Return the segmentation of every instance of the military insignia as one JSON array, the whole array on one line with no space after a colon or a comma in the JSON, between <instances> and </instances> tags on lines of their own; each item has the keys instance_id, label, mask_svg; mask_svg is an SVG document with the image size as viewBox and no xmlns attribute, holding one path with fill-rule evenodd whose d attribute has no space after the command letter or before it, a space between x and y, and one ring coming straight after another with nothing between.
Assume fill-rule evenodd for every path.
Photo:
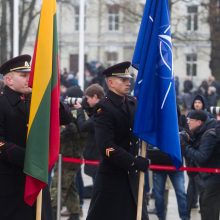
<instances>
[{"instance_id":1,"label":"military insignia","mask_svg":"<svg viewBox=\"0 0 220 220\"><path fill-rule=\"evenodd\" d=\"M109 157L110 157L110 153L116 150L113 148L107 148L106 151L106 156Z\"/></svg>"},{"instance_id":2,"label":"military insignia","mask_svg":"<svg viewBox=\"0 0 220 220\"><path fill-rule=\"evenodd\" d=\"M128 69L126 67L125 72L125 74L130 74Z\"/></svg>"},{"instance_id":3,"label":"military insignia","mask_svg":"<svg viewBox=\"0 0 220 220\"><path fill-rule=\"evenodd\" d=\"M0 142L0 148L4 145L6 144L4 142Z\"/></svg>"},{"instance_id":4,"label":"military insignia","mask_svg":"<svg viewBox=\"0 0 220 220\"><path fill-rule=\"evenodd\" d=\"M102 109L100 108L98 108L97 111L98 114L102 112Z\"/></svg>"},{"instance_id":5,"label":"military insignia","mask_svg":"<svg viewBox=\"0 0 220 220\"><path fill-rule=\"evenodd\" d=\"M24 66L26 67L30 67L29 63L26 61L25 62Z\"/></svg>"}]
</instances>

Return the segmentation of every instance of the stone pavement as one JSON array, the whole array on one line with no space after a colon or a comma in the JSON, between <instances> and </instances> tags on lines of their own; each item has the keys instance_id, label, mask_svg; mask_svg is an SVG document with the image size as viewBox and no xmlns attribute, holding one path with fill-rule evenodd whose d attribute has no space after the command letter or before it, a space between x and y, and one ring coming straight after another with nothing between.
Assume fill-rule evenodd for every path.
<instances>
[{"instance_id":1,"label":"stone pavement","mask_svg":"<svg viewBox=\"0 0 220 220\"><path fill-rule=\"evenodd\" d=\"M168 210L167 216L167 220L179 220L178 210L177 203L174 190L172 189L169 190ZM83 211L83 218L82 216L81 220L86 220L86 217L90 201L90 199L86 199L84 200ZM201 220L200 215L198 211L200 210L196 209L193 209L191 215L191 220ZM85 175L83 175L84 182L85 186L90 185L92 184L91 178ZM158 218L154 215L150 214L149 216L149 220L158 220ZM150 209L154 207L154 199L150 200L150 203L148 207ZM66 220L69 218L65 217L62 217L61 220ZM103 220L105 220L104 218ZM125 218L124 220L126 220Z\"/></svg>"}]
</instances>

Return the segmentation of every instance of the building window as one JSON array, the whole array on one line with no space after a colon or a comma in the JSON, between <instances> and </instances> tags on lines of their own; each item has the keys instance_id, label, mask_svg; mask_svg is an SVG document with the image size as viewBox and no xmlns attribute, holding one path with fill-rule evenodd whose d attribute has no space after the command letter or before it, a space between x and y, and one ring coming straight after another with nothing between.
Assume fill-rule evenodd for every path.
<instances>
[{"instance_id":1,"label":"building window","mask_svg":"<svg viewBox=\"0 0 220 220\"><path fill-rule=\"evenodd\" d=\"M197 54L187 54L186 57L186 72L187 76L197 76Z\"/></svg>"},{"instance_id":2,"label":"building window","mask_svg":"<svg viewBox=\"0 0 220 220\"><path fill-rule=\"evenodd\" d=\"M74 26L75 24L74 29L75 31L79 31L79 21L80 23L79 19L80 15L79 16L79 11L80 9L78 5L76 6L74 6L74 10L75 14L74 19L75 21ZM85 15L85 19L84 17L85 20L84 21L84 30L86 30L86 7L85 9L85 13L84 11Z\"/></svg>"},{"instance_id":3,"label":"building window","mask_svg":"<svg viewBox=\"0 0 220 220\"><path fill-rule=\"evenodd\" d=\"M79 31L79 6L75 6L74 8L75 14L75 19L74 17L75 23L74 30L77 31Z\"/></svg>"},{"instance_id":4,"label":"building window","mask_svg":"<svg viewBox=\"0 0 220 220\"><path fill-rule=\"evenodd\" d=\"M110 31L114 31L119 30L119 9L118 5L109 5L108 8L108 30Z\"/></svg>"},{"instance_id":5,"label":"building window","mask_svg":"<svg viewBox=\"0 0 220 220\"><path fill-rule=\"evenodd\" d=\"M194 31L198 30L198 6L189 6L187 9L188 16L187 17L187 30L190 31Z\"/></svg>"},{"instance_id":6,"label":"building window","mask_svg":"<svg viewBox=\"0 0 220 220\"><path fill-rule=\"evenodd\" d=\"M117 52L106 52L106 58L108 67L109 66L111 66L117 63L118 59L118 55Z\"/></svg>"}]
</instances>

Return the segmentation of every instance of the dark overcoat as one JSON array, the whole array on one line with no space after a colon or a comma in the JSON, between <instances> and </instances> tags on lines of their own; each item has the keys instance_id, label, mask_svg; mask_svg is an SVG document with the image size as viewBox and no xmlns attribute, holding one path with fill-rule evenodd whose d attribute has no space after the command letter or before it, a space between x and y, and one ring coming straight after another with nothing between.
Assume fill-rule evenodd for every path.
<instances>
[{"instance_id":1,"label":"dark overcoat","mask_svg":"<svg viewBox=\"0 0 220 220\"><path fill-rule=\"evenodd\" d=\"M102 99L97 106L97 112L95 116L95 130L96 140L102 157L98 171L94 187L94 190L88 213L87 220L136 220L138 182L139 172L131 167L138 153L139 145L138 139L134 137L132 133L134 114L136 103L134 98L126 96L125 104L123 104L124 97L119 96L109 90L105 99ZM146 212L143 216L144 220L148 219Z\"/></svg>"},{"instance_id":2,"label":"dark overcoat","mask_svg":"<svg viewBox=\"0 0 220 220\"><path fill-rule=\"evenodd\" d=\"M23 172L23 168L25 153L27 129L28 123L30 104L30 96L25 97L21 94L10 89L6 85L3 92L0 96L0 180L0 220L35 220L35 205L31 207L25 204L24 199L25 175ZM42 219L51 219L51 214L50 197L48 187L43 190L43 202ZM60 118L61 124L66 124L70 122L71 116L69 112L67 112L63 105L60 106Z\"/></svg>"},{"instance_id":3,"label":"dark overcoat","mask_svg":"<svg viewBox=\"0 0 220 220\"><path fill-rule=\"evenodd\" d=\"M6 86L3 93L0 97L0 165L0 206L1 220L19 220L26 219L30 220L35 219L35 208L29 206L24 203L24 194L25 176L23 172L23 167L25 151L26 141L27 128L29 109L29 101L25 100L20 94L12 90Z\"/></svg>"},{"instance_id":4,"label":"dark overcoat","mask_svg":"<svg viewBox=\"0 0 220 220\"><path fill-rule=\"evenodd\" d=\"M89 160L100 160L100 155L99 150L96 143L95 136L94 121L94 117L93 110L89 117L90 118L86 119L85 114L83 109L78 109L77 112L77 123L81 132L88 132L85 144L85 148L83 154L84 159ZM98 167L93 165L85 164L84 169L84 173L90 176L91 176L94 180L96 175ZM94 109L95 108L91 109L94 110Z\"/></svg>"}]
</instances>

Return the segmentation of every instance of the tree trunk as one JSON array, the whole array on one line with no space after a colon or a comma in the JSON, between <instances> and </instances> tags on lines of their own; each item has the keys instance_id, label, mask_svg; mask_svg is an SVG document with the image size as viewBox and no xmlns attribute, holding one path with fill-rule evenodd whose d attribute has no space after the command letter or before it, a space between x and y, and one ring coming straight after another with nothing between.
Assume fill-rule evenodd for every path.
<instances>
[{"instance_id":1,"label":"tree trunk","mask_svg":"<svg viewBox=\"0 0 220 220\"><path fill-rule=\"evenodd\" d=\"M14 35L13 30L14 19L14 15L13 11L14 12L13 8L14 4L14 0L9 0L8 3L9 3L9 7L10 15L9 21L10 27L9 25L10 32L9 36L10 40L10 57L13 57L13 39Z\"/></svg>"},{"instance_id":2,"label":"tree trunk","mask_svg":"<svg viewBox=\"0 0 220 220\"><path fill-rule=\"evenodd\" d=\"M218 0L210 0L209 9L209 16L210 32L211 48L210 63L210 67L212 75L215 76L216 79L220 80L220 52L219 54L220 48L220 6Z\"/></svg>"},{"instance_id":3,"label":"tree trunk","mask_svg":"<svg viewBox=\"0 0 220 220\"><path fill-rule=\"evenodd\" d=\"M2 0L1 2L1 6L2 14L0 28L1 33L0 38L0 60L1 64L5 62L7 59L7 23L6 19L7 20L6 16L7 2L6 0Z\"/></svg>"}]
</instances>

